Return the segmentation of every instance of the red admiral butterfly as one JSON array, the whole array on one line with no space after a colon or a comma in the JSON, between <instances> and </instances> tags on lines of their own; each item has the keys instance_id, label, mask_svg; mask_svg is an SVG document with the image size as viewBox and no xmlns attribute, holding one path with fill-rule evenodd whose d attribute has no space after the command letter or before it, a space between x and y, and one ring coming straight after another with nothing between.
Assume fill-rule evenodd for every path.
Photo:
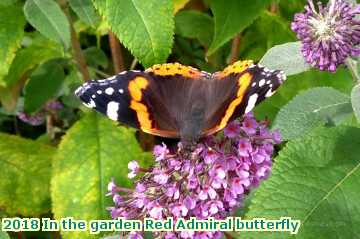
<instances>
[{"instance_id":1,"label":"red admiral butterfly","mask_svg":"<svg viewBox=\"0 0 360 239\"><path fill-rule=\"evenodd\" d=\"M256 65L251 61L239 61L227 67L222 71L211 74L191 67L175 63L155 65L144 71L125 71L107 79L96 81L88 81L76 90L75 94L81 99L86 106L94 109L106 115L111 119L142 130L147 133L159 136L173 138L181 138L182 142L193 142L204 136L212 134L224 128L229 121L250 111L260 102L273 94L286 78L284 72L277 70L270 70L260 65Z\"/></svg>"}]
</instances>

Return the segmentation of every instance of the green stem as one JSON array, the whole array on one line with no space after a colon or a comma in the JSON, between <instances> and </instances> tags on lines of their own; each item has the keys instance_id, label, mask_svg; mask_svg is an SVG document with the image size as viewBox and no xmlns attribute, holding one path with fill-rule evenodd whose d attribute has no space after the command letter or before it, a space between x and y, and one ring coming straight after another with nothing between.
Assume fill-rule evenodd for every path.
<instances>
[{"instance_id":1,"label":"green stem","mask_svg":"<svg viewBox=\"0 0 360 239\"><path fill-rule=\"evenodd\" d=\"M349 58L345 61L345 63L349 70L356 84L360 84L360 74L357 68L357 61L353 59Z\"/></svg>"}]
</instances>

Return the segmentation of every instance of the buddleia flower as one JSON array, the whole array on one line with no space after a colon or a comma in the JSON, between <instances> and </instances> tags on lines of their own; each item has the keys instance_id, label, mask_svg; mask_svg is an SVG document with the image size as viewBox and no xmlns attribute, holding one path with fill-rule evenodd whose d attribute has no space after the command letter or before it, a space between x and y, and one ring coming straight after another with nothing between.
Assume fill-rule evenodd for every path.
<instances>
[{"instance_id":1,"label":"buddleia flower","mask_svg":"<svg viewBox=\"0 0 360 239\"><path fill-rule=\"evenodd\" d=\"M174 218L175 223L178 218L190 219L191 216L200 219L206 219L210 217L217 219L224 219L234 213L237 207L241 207L245 196L270 175L272 164L272 156L275 144L280 143L280 136L278 132L269 132L266 122L257 122L252 114L247 114L242 121L233 121L224 130L222 135L210 136L200 141L190 155L181 153L181 144L179 144L180 149L170 149L164 144L155 146L154 151L155 165L149 169L143 169L134 161L129 162L130 178L134 177L134 173L145 172L135 183L135 189L131 190L118 187L113 179L109 184L107 195L113 197L114 205L109 210L113 218L123 217L127 219L136 219L141 220L146 217L158 219ZM156 232L156 237L169 239L176 238L222 238L222 232L178 232ZM143 238L142 232L132 232L127 238Z\"/></svg>"},{"instance_id":2,"label":"buddleia flower","mask_svg":"<svg viewBox=\"0 0 360 239\"><path fill-rule=\"evenodd\" d=\"M305 7L304 12L295 14L294 19L291 25L292 30L296 33L298 38L302 43L302 53L306 61L314 67L326 71L335 72L338 66L344 63L348 57L356 57L360 55L360 50L357 45L360 43L360 21L355 18L360 12L360 4L353 5L346 1L342 0L329 0L328 4L324 5L319 1L316 6L312 0L308 0L308 4Z\"/></svg>"}]
</instances>

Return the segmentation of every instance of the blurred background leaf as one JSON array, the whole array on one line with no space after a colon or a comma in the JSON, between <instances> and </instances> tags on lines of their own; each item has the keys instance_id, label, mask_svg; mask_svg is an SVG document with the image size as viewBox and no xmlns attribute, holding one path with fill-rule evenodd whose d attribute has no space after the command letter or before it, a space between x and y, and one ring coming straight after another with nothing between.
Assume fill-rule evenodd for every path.
<instances>
[{"instance_id":1,"label":"blurred background leaf","mask_svg":"<svg viewBox=\"0 0 360 239\"><path fill-rule=\"evenodd\" d=\"M24 88L24 111L27 113L32 113L38 110L50 99L56 96L60 89L62 85L65 78L65 74L63 69L61 65L58 60L51 60L39 66L31 75ZM43 90L39 92L39 88Z\"/></svg>"},{"instance_id":2,"label":"blurred background leaf","mask_svg":"<svg viewBox=\"0 0 360 239\"><path fill-rule=\"evenodd\" d=\"M0 4L0 47L0 82L0 86L5 86L4 79L3 79L7 74L11 64L15 56L15 51L19 48L24 32L25 19L23 15L21 7L17 5L8 5L4 6Z\"/></svg>"},{"instance_id":3,"label":"blurred background leaf","mask_svg":"<svg viewBox=\"0 0 360 239\"><path fill-rule=\"evenodd\" d=\"M225 43L235 36L238 33L242 31L247 27L258 17L261 12L270 2L269 0L245 0L241 1L235 0L228 0L225 5L224 2L220 0L211 0L211 9L214 16L215 28L213 41L212 42L207 53L209 55L211 55Z\"/></svg>"},{"instance_id":4,"label":"blurred background leaf","mask_svg":"<svg viewBox=\"0 0 360 239\"><path fill-rule=\"evenodd\" d=\"M0 173L1 177L0 184L0 207L6 211L9 215L14 216L20 214L24 216L38 216L51 210L50 195L50 183L52 158L55 152L55 148L47 146L37 142L19 137L0 133Z\"/></svg>"},{"instance_id":5,"label":"blurred background leaf","mask_svg":"<svg viewBox=\"0 0 360 239\"><path fill-rule=\"evenodd\" d=\"M202 12L191 10L186 10L178 12L175 17L175 33L183 37L188 38L197 39L203 45L207 47L211 42L213 35L213 30L214 26L213 19L209 15Z\"/></svg>"},{"instance_id":6,"label":"blurred background leaf","mask_svg":"<svg viewBox=\"0 0 360 239\"><path fill-rule=\"evenodd\" d=\"M185 7L185 5L191 0L173 0L174 8L174 14L175 14L180 10Z\"/></svg>"},{"instance_id":7,"label":"blurred background leaf","mask_svg":"<svg viewBox=\"0 0 360 239\"><path fill-rule=\"evenodd\" d=\"M76 13L83 22L88 24L93 27L94 27L99 23L100 19L99 15L96 12L93 3L90 1L92 0L69 0L69 4L70 6Z\"/></svg>"}]
</instances>

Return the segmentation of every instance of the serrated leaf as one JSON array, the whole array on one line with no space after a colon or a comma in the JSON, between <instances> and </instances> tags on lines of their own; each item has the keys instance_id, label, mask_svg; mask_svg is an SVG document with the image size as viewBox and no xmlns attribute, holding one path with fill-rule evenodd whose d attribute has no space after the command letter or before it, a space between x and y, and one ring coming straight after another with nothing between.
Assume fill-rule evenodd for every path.
<instances>
[{"instance_id":1,"label":"serrated leaf","mask_svg":"<svg viewBox=\"0 0 360 239\"><path fill-rule=\"evenodd\" d=\"M336 90L329 87L317 87L304 92L298 95L279 111L272 128L279 129L285 141L296 138L307 133L312 129L326 123L337 124L341 123L347 117L351 116L352 112L350 97Z\"/></svg>"},{"instance_id":2,"label":"serrated leaf","mask_svg":"<svg viewBox=\"0 0 360 239\"><path fill-rule=\"evenodd\" d=\"M212 55L215 51L221 47L238 33L242 31L252 23L265 7L269 4L270 0L228 0L225 5L223 0L212 0L210 4L211 9L214 16L215 26L214 38L211 44L207 53L208 55Z\"/></svg>"},{"instance_id":3,"label":"serrated leaf","mask_svg":"<svg viewBox=\"0 0 360 239\"><path fill-rule=\"evenodd\" d=\"M31 70L39 64L54 58L58 58L64 55L58 45L51 42L44 41L40 41L36 43L29 46L29 47L18 50L15 58L9 70L8 75L4 79L5 84L9 87L13 86L15 84L22 78Z\"/></svg>"},{"instance_id":4,"label":"serrated leaf","mask_svg":"<svg viewBox=\"0 0 360 239\"><path fill-rule=\"evenodd\" d=\"M351 101L354 112L359 122L360 122L360 83L353 88L353 89L351 93Z\"/></svg>"},{"instance_id":5,"label":"serrated leaf","mask_svg":"<svg viewBox=\"0 0 360 239\"><path fill-rule=\"evenodd\" d=\"M298 74L308 70L312 67L307 63L306 63L304 58L301 52L301 42L290 42L292 43L287 43L280 45L275 46L269 50L267 52L260 61L259 63L271 69L276 69L283 70L286 75L291 75Z\"/></svg>"},{"instance_id":6,"label":"serrated leaf","mask_svg":"<svg viewBox=\"0 0 360 239\"><path fill-rule=\"evenodd\" d=\"M48 100L56 96L59 91L62 84L65 78L65 74L63 69L57 60L51 60L38 67L32 74L26 84L24 88L24 111L27 113L32 113L36 111L42 107Z\"/></svg>"},{"instance_id":7,"label":"serrated leaf","mask_svg":"<svg viewBox=\"0 0 360 239\"><path fill-rule=\"evenodd\" d=\"M94 5L94 6L99 13L102 17L106 17L106 12L107 0L92 0L92 1Z\"/></svg>"},{"instance_id":8,"label":"serrated leaf","mask_svg":"<svg viewBox=\"0 0 360 239\"><path fill-rule=\"evenodd\" d=\"M353 81L351 75L347 69L340 68L334 73L325 72L314 69L304 72L300 74L289 76L285 82L278 90L276 94L264 101L259 105L255 109L255 113L258 119L262 119L266 118L273 122L279 110L283 107L290 101L299 93L312 88L317 87L331 87L336 89L344 93L349 95L353 87Z\"/></svg>"},{"instance_id":9,"label":"serrated leaf","mask_svg":"<svg viewBox=\"0 0 360 239\"><path fill-rule=\"evenodd\" d=\"M173 0L174 8L174 12L173 10L174 15L180 10L185 7L185 5L191 0Z\"/></svg>"},{"instance_id":10,"label":"serrated leaf","mask_svg":"<svg viewBox=\"0 0 360 239\"><path fill-rule=\"evenodd\" d=\"M44 145L40 143L15 136L0 133L0 173L1 177L0 184L0 207L11 215L35 216L50 211L50 191L49 189L52 157L55 151L52 147Z\"/></svg>"},{"instance_id":11,"label":"serrated leaf","mask_svg":"<svg viewBox=\"0 0 360 239\"><path fill-rule=\"evenodd\" d=\"M24 6L24 10L25 16L29 23L35 28L42 34L46 37L63 45L67 49L70 45L70 28L68 20L64 13L62 11L60 7L55 1L51 0L27 0Z\"/></svg>"},{"instance_id":12,"label":"serrated leaf","mask_svg":"<svg viewBox=\"0 0 360 239\"><path fill-rule=\"evenodd\" d=\"M90 47L86 49L83 52L86 59L87 64L96 68L100 66L101 67L105 69L106 68L107 68L109 63L106 54L100 49L96 47Z\"/></svg>"},{"instance_id":13,"label":"serrated leaf","mask_svg":"<svg viewBox=\"0 0 360 239\"><path fill-rule=\"evenodd\" d=\"M213 19L207 14L198 11L190 10L182 11L175 15L175 33L183 37L190 38L194 38L199 40L203 45L208 46L212 40L213 34L213 30L214 26Z\"/></svg>"},{"instance_id":14,"label":"serrated leaf","mask_svg":"<svg viewBox=\"0 0 360 239\"><path fill-rule=\"evenodd\" d=\"M173 8L173 3L169 0L120 0L108 0L106 3L107 7L106 18L112 30L117 36L125 47L129 49L136 58L146 67L148 67L156 63L161 63L165 62L171 51L174 31Z\"/></svg>"},{"instance_id":15,"label":"serrated leaf","mask_svg":"<svg viewBox=\"0 0 360 239\"><path fill-rule=\"evenodd\" d=\"M258 217L270 219L278 219L282 217L290 217L301 221L301 226L296 237L288 232L269 232L265 233L247 232L240 232L237 238L254 238L258 239L267 238L295 238L302 239L317 238L340 239L357 238L360 233L360 227L350 225L356 225L360 223L360 206L358 202L360 195L359 185L360 179L360 128L339 126L332 128L322 128L316 130L306 137L289 142L276 159L270 178L261 185L252 199L252 204L245 218L253 218Z\"/></svg>"},{"instance_id":16,"label":"serrated leaf","mask_svg":"<svg viewBox=\"0 0 360 239\"><path fill-rule=\"evenodd\" d=\"M80 19L82 21L94 27L97 25L100 19L98 14L96 13L95 9L91 0L69 0L69 3L71 7L76 13Z\"/></svg>"},{"instance_id":17,"label":"serrated leaf","mask_svg":"<svg viewBox=\"0 0 360 239\"><path fill-rule=\"evenodd\" d=\"M25 19L22 12L21 8L17 6L11 5L6 6L0 5L0 47L0 83L1 86L6 86L3 79L7 74L11 64L15 56L15 51L19 48L24 32Z\"/></svg>"},{"instance_id":18,"label":"serrated leaf","mask_svg":"<svg viewBox=\"0 0 360 239\"><path fill-rule=\"evenodd\" d=\"M109 219L109 212L105 209L113 204L111 198L104 196L107 192L107 185L113 176L119 185L129 188L132 184L127 177L128 170L127 163L132 160L137 160L141 161L144 156L136 140L134 130L122 127L102 116L93 112L85 116L72 127L63 138L58 149L53 166L52 192L53 208L54 215L57 219L69 216L86 220L105 219ZM99 238L94 236L90 236L87 232L62 232L63 238Z\"/></svg>"}]
</instances>

